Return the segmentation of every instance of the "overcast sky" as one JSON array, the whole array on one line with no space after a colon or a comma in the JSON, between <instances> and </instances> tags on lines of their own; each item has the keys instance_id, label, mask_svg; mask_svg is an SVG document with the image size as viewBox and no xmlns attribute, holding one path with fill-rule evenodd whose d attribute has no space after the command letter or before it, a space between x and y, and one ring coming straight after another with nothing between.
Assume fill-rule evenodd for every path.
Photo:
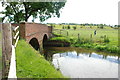
<instances>
[{"instance_id":1,"label":"overcast sky","mask_svg":"<svg viewBox=\"0 0 120 80\"><path fill-rule=\"evenodd\" d=\"M119 0L67 0L67 2L63 10L62 9L61 17L59 18L52 18L45 21L45 22L58 23L94 23L101 24L101 23L105 24L109 24L113 25L118 24L118 4Z\"/></svg>"},{"instance_id":2,"label":"overcast sky","mask_svg":"<svg viewBox=\"0 0 120 80\"><path fill-rule=\"evenodd\" d=\"M118 24L118 3L120 0L67 0L65 7L60 11L62 11L61 14L60 18L51 18L45 21L45 23L81 23L79 24L84 23L88 23L103 24L109 24L114 25ZM4 9L2 7L0 4L0 11ZM39 23L40 21L37 19L34 21ZM31 18L27 21L31 22Z\"/></svg>"}]
</instances>

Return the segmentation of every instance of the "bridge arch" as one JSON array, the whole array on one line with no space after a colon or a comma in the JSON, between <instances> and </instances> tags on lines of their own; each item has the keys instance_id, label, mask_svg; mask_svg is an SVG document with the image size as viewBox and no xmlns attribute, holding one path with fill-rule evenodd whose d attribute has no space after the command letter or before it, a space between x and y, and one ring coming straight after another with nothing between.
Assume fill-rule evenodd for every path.
<instances>
[{"instance_id":1,"label":"bridge arch","mask_svg":"<svg viewBox=\"0 0 120 80\"><path fill-rule=\"evenodd\" d=\"M43 38L42 45L44 49L47 45L48 37L46 33L45 35L44 33Z\"/></svg>"},{"instance_id":2,"label":"bridge arch","mask_svg":"<svg viewBox=\"0 0 120 80\"><path fill-rule=\"evenodd\" d=\"M37 38L33 37L35 38L32 38L29 42L30 45L36 50L40 50L40 46L38 41Z\"/></svg>"}]
</instances>

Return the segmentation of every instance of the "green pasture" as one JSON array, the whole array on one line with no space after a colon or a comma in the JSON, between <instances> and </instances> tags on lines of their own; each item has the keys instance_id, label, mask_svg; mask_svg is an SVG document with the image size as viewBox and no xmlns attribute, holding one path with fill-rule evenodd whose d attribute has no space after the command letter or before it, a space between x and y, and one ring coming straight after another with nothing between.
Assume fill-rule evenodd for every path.
<instances>
[{"instance_id":1,"label":"green pasture","mask_svg":"<svg viewBox=\"0 0 120 80\"><path fill-rule=\"evenodd\" d=\"M72 37L77 39L78 37L78 33L79 35L79 37L82 38L86 39L91 40L95 43L103 43L104 37L106 36L110 41L110 42L106 44L118 46L118 29L114 29L110 27L106 27L106 26L102 29L96 27L98 26L92 26L92 28L89 27L91 26L84 26L76 25L78 26L74 25L70 25L69 24L70 28L71 29L63 29L63 26L65 27L66 26L67 28L68 25L55 25L53 28L56 29L52 31L55 33L57 33L65 36ZM97 33L95 36L94 33L95 29L97 32ZM76 26L76 30L73 29L73 26Z\"/></svg>"},{"instance_id":2,"label":"green pasture","mask_svg":"<svg viewBox=\"0 0 120 80\"><path fill-rule=\"evenodd\" d=\"M71 46L76 47L89 48L97 50L102 51L113 53L119 53L120 55L120 52L118 46L119 46L118 43L118 30L117 28L113 28L106 26L105 26L102 28L97 28L100 26L87 26L73 25L69 25L69 29L68 30L68 25L53 25L53 31L54 35L57 35L59 37L59 41L61 36L66 38L66 42L67 40L70 41L71 45ZM94 31L96 30L96 35L94 35ZM53 38L57 40L58 38ZM75 27L77 28L72 28Z\"/></svg>"}]
</instances>

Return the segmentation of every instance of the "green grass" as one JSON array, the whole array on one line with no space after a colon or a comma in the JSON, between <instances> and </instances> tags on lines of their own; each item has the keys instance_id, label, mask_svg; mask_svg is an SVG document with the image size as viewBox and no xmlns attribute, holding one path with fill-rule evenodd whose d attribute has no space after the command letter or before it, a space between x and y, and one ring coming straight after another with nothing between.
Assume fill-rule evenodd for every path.
<instances>
[{"instance_id":1,"label":"green grass","mask_svg":"<svg viewBox=\"0 0 120 80\"><path fill-rule=\"evenodd\" d=\"M52 66L49 62L45 60L43 56L39 55L41 54L36 51L28 44L23 40L20 40L18 43L17 47L16 48L16 56L17 72L17 77L20 78L64 78L64 76Z\"/></svg>"},{"instance_id":2,"label":"green grass","mask_svg":"<svg viewBox=\"0 0 120 80\"><path fill-rule=\"evenodd\" d=\"M55 40L59 41L70 42L66 37L54 37L49 40L51 40L55 41L53 40L57 41Z\"/></svg>"},{"instance_id":3,"label":"green grass","mask_svg":"<svg viewBox=\"0 0 120 80\"><path fill-rule=\"evenodd\" d=\"M75 25L69 25L71 28L69 29L64 29L61 27L69 26L67 25L55 25L54 29L58 29L53 31L55 34L60 34L64 36L66 36L67 39L71 39L71 40L73 44L72 46L80 47L84 47L97 49L104 50L106 49L106 51L113 52L117 53L118 51L118 29L114 29L110 27L106 27L106 26L102 29L96 27L98 26L92 26L92 28L89 27L91 26L84 26L76 25L77 28L75 31L73 28ZM95 29L97 32L97 33L95 36L94 33ZM80 41L78 41L78 33L79 35ZM106 38L103 37L106 36ZM95 46L98 45L97 47ZM92 38L91 36L92 34Z\"/></svg>"}]
</instances>

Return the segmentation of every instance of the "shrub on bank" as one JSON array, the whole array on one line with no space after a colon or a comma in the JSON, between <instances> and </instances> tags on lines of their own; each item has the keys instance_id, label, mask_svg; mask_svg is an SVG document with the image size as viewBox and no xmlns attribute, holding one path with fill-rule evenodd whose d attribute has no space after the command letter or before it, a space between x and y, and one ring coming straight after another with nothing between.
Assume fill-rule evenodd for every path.
<instances>
[{"instance_id":1,"label":"shrub on bank","mask_svg":"<svg viewBox=\"0 0 120 80\"><path fill-rule=\"evenodd\" d=\"M50 41L61 41L70 42L69 39L68 39L65 37L54 37L49 40Z\"/></svg>"},{"instance_id":2,"label":"shrub on bank","mask_svg":"<svg viewBox=\"0 0 120 80\"><path fill-rule=\"evenodd\" d=\"M56 37L62 37L63 35L55 33L52 34Z\"/></svg>"},{"instance_id":3,"label":"shrub on bank","mask_svg":"<svg viewBox=\"0 0 120 80\"><path fill-rule=\"evenodd\" d=\"M77 39L73 37L64 37L66 36L62 37L64 36L60 37L53 38L53 40L57 40L70 42L72 47L80 47L89 48L101 51L106 51L112 53L116 53L120 54L120 49L116 46L108 45L106 44L110 42L109 38L105 36L106 37L102 37L104 38L104 43L100 44L101 43L94 43L92 40L83 38Z\"/></svg>"}]
</instances>

